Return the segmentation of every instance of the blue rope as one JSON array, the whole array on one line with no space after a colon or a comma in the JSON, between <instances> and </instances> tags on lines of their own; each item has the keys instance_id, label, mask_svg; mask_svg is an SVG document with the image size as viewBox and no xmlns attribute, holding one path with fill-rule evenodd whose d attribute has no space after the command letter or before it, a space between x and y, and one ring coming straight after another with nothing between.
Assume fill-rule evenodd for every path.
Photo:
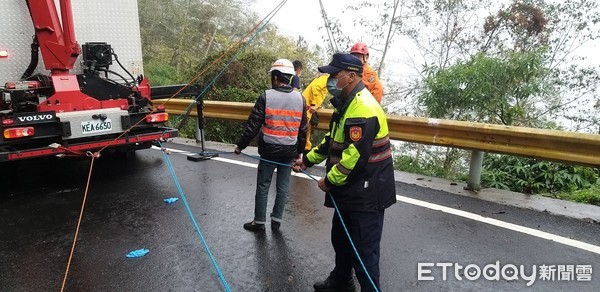
<instances>
[{"instance_id":1,"label":"blue rope","mask_svg":"<svg viewBox=\"0 0 600 292\"><path fill-rule=\"evenodd\" d=\"M339 217L345 232L354 251L364 271L376 292L379 291L368 272L354 244L339 210L335 201L333 197L330 192L327 192L327 195L329 195L334 205L334 207L338 216ZM240 153L246 156L254 158L260 160L284 166L291 166L293 165L281 163L265 159L258 156L250 155L244 153ZM310 174L304 170L301 170L303 173L318 183L318 180Z\"/></svg>"},{"instance_id":2,"label":"blue rope","mask_svg":"<svg viewBox=\"0 0 600 292\"><path fill-rule=\"evenodd\" d=\"M365 266L353 242L348 231L344 221L342 218L341 214L334 199L330 192L326 192L330 197L334 205L336 212L338 215L343 226L350 243L362 267L369 280L376 292L378 292L379 291L372 279ZM302 171L305 173L307 172Z\"/></svg>"},{"instance_id":3,"label":"blue rope","mask_svg":"<svg viewBox=\"0 0 600 292\"><path fill-rule=\"evenodd\" d=\"M201 238L204 245L219 275L227 290L229 288L208 248L202 235L190 210L184 195L178 182L169 159L163 151L163 155L166 159L178 189L190 216L196 227L196 229ZM327 192L333 203L337 214L352 247L364 271L376 292L379 291L367 270L354 244L338 207L331 193ZM248 157L278 165L292 167L293 164L287 164L262 158L262 157L254 155L250 155L242 152L241 154ZM199 152L198 154L212 155L223 154L232 154L232 152ZM319 182L316 178L304 170L300 170L306 175L314 181Z\"/></svg>"},{"instance_id":4,"label":"blue rope","mask_svg":"<svg viewBox=\"0 0 600 292\"><path fill-rule=\"evenodd\" d=\"M262 157L254 155L250 155L242 152L239 154L241 154L248 157L253 158L258 160L267 162L283 166L287 166L291 168L294 165L292 164L287 164L274 161L262 158Z\"/></svg>"},{"instance_id":5,"label":"blue rope","mask_svg":"<svg viewBox=\"0 0 600 292\"><path fill-rule=\"evenodd\" d=\"M185 195L183 191L179 182L172 164L167 154L163 151L161 151L163 156L165 159L170 172L182 200L186 208L188 214L201 240L212 263L216 270L226 292L232 292L218 265L212 254L200 229L190 208ZM160 145L162 149L162 145L159 140Z\"/></svg>"}]
</instances>

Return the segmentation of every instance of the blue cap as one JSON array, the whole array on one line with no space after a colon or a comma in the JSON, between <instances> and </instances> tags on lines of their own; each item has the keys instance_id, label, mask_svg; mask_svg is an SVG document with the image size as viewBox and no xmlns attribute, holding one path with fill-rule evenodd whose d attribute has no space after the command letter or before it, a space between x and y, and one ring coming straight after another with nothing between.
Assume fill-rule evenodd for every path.
<instances>
[{"instance_id":1,"label":"blue cap","mask_svg":"<svg viewBox=\"0 0 600 292\"><path fill-rule=\"evenodd\" d=\"M333 58L329 65L319 67L317 71L324 73L335 74L342 70L353 71L353 72L362 73L363 69L363 65L361 61L356 57L350 54L344 53L337 53L333 55Z\"/></svg>"}]
</instances>

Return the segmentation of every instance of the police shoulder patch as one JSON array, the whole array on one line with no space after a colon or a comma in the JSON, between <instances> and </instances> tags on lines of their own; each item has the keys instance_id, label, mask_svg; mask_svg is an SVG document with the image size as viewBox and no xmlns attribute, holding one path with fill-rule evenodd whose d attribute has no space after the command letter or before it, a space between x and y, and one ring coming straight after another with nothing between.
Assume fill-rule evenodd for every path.
<instances>
[{"instance_id":1,"label":"police shoulder patch","mask_svg":"<svg viewBox=\"0 0 600 292\"><path fill-rule=\"evenodd\" d=\"M362 137L362 128L358 126L354 126L349 129L349 135L351 140L355 142L360 140Z\"/></svg>"}]
</instances>

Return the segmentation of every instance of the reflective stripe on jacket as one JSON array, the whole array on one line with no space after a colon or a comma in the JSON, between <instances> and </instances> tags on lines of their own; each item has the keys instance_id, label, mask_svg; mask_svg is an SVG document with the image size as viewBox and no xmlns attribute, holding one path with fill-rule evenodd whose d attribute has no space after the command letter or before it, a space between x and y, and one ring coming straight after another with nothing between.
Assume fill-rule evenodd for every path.
<instances>
[{"instance_id":1,"label":"reflective stripe on jacket","mask_svg":"<svg viewBox=\"0 0 600 292\"><path fill-rule=\"evenodd\" d=\"M265 121L262 130L264 142L281 145L295 145L298 140L298 134L303 114L305 107L303 99L300 93L296 91L288 92L283 92L271 89L266 91Z\"/></svg>"},{"instance_id":2,"label":"reflective stripe on jacket","mask_svg":"<svg viewBox=\"0 0 600 292\"><path fill-rule=\"evenodd\" d=\"M327 173L324 183L331 188L331 193L340 209L354 211L375 211L384 209L396 202L392 153L386 116L381 107L366 88L361 81L345 100L341 102L335 111L330 124L330 130L321 143L305 156L304 161L309 167L326 159ZM329 207L334 207L331 201L327 195L325 205Z\"/></svg>"},{"instance_id":3,"label":"reflective stripe on jacket","mask_svg":"<svg viewBox=\"0 0 600 292\"><path fill-rule=\"evenodd\" d=\"M307 125L306 111L304 99L299 92L292 90L291 86L285 86L281 87L276 87L261 94L255 104L253 109L244 125L243 132L237 144L240 149L245 149L250 143L252 139L258 135L258 149L259 153L262 157L275 159L280 158L288 158L293 157L302 152L305 146Z\"/></svg>"}]
</instances>

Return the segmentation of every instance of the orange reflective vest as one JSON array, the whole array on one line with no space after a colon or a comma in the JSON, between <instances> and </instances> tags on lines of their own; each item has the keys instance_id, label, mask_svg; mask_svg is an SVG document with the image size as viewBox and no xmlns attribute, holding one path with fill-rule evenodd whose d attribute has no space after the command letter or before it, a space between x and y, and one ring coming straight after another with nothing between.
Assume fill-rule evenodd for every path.
<instances>
[{"instance_id":1,"label":"orange reflective vest","mask_svg":"<svg viewBox=\"0 0 600 292\"><path fill-rule=\"evenodd\" d=\"M287 93L271 89L266 91L265 118L262 130L264 141L271 144L284 145L295 145L298 141L298 134L302 119L305 106L304 101L300 93L296 91Z\"/></svg>"}]
</instances>

